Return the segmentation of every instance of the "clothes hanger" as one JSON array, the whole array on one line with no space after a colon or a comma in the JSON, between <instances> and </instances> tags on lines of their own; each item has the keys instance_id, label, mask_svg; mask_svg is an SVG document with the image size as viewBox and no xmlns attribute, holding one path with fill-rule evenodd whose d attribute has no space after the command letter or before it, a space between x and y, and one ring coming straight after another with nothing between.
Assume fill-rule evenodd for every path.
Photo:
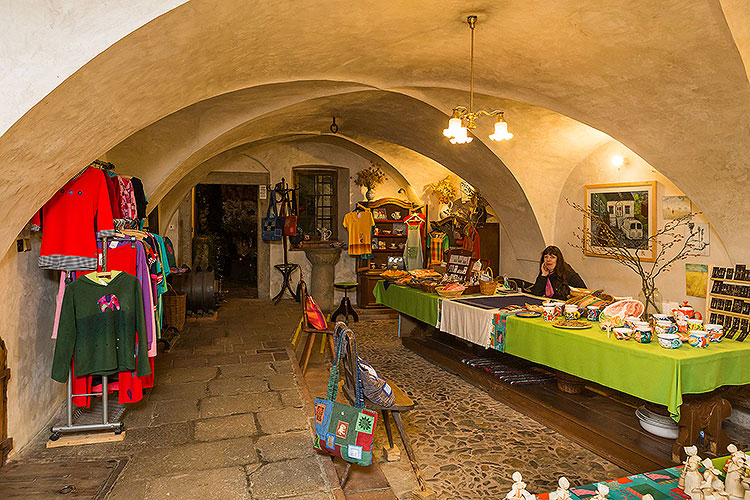
<instances>
[{"instance_id":1,"label":"clothes hanger","mask_svg":"<svg viewBox=\"0 0 750 500\"><path fill-rule=\"evenodd\" d=\"M355 211L365 211L369 209L369 208L362 205L361 203L357 202L355 207Z\"/></svg>"}]
</instances>

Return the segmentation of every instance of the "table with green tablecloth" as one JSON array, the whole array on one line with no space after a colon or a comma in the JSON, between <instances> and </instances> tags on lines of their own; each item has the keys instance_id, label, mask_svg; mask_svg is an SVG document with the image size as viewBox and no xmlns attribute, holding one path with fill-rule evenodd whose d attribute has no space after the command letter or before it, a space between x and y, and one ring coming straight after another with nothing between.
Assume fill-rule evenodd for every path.
<instances>
[{"instance_id":1,"label":"table with green tablecloth","mask_svg":"<svg viewBox=\"0 0 750 500\"><path fill-rule=\"evenodd\" d=\"M382 280L376 283L373 292L377 302L393 309L401 313L433 326L438 324L441 297L433 293L429 293L409 287L389 283L386 289L386 282Z\"/></svg>"},{"instance_id":2,"label":"table with green tablecloth","mask_svg":"<svg viewBox=\"0 0 750 500\"><path fill-rule=\"evenodd\" d=\"M600 384L657 404L665 405L674 419L678 420L683 394L697 394L709 392L724 385L740 385L750 383L750 342L739 342L727 339L719 343L711 343L706 349L697 349L686 344L677 349L663 349L655 342L641 344L632 340L622 341L610 337L596 325L587 330L567 330L555 328L541 318L530 319L508 316L505 337L505 352Z\"/></svg>"}]
</instances>

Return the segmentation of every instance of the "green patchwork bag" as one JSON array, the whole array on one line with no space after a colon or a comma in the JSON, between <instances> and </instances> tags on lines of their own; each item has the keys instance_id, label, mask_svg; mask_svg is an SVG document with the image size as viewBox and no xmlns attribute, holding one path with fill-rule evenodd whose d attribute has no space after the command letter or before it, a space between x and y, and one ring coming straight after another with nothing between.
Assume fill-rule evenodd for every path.
<instances>
[{"instance_id":1,"label":"green patchwork bag","mask_svg":"<svg viewBox=\"0 0 750 500\"><path fill-rule=\"evenodd\" d=\"M366 466L371 464L374 433L377 422L377 413L364 408L364 400L362 384L358 376L355 391L355 405L352 406L336 402L339 378L339 362L344 343L350 335L354 349L353 355L357 360L356 345L353 335L343 322L338 322L334 334L336 354L329 378L326 398L315 398L315 431L314 448L323 453L344 459L346 461Z\"/></svg>"}]
</instances>

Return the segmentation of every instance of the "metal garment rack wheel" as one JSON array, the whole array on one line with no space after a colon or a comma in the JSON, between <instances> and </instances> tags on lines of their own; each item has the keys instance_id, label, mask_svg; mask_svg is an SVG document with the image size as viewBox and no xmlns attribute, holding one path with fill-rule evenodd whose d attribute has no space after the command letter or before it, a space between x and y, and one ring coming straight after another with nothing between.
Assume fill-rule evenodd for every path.
<instances>
[{"instance_id":1,"label":"metal garment rack wheel","mask_svg":"<svg viewBox=\"0 0 750 500\"><path fill-rule=\"evenodd\" d=\"M123 423L119 422L113 423L109 422L108 401L109 396L108 391L108 376L102 376L102 393L73 394L72 386L73 372L72 366L70 367L67 385L67 425L63 426L55 426L50 429L51 433L49 440L54 441L58 440L62 433L84 432L91 431L111 430L116 434L120 434L123 429ZM72 398L82 396L101 396L103 407L103 420L101 424L93 424L75 425L73 422L73 407ZM107 258L107 248L108 238L104 236L102 247L102 270L106 272Z\"/></svg>"}]
</instances>

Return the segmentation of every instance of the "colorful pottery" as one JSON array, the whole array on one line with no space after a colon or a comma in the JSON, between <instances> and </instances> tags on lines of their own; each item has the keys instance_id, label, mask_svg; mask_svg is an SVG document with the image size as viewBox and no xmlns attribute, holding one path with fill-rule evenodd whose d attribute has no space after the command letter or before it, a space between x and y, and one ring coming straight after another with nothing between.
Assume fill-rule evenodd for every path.
<instances>
[{"instance_id":1,"label":"colorful pottery","mask_svg":"<svg viewBox=\"0 0 750 500\"><path fill-rule=\"evenodd\" d=\"M563 302L561 302L557 301L559 302L554 302L554 304L557 316L563 316L565 311L565 306L567 305Z\"/></svg>"},{"instance_id":2,"label":"colorful pottery","mask_svg":"<svg viewBox=\"0 0 750 500\"><path fill-rule=\"evenodd\" d=\"M650 343L652 339L652 330L648 327L637 327L633 335L633 339L640 343Z\"/></svg>"},{"instance_id":3,"label":"colorful pottery","mask_svg":"<svg viewBox=\"0 0 750 500\"><path fill-rule=\"evenodd\" d=\"M665 320L657 320L654 325L654 329L657 334L673 333L677 333L677 325L669 320L663 321Z\"/></svg>"},{"instance_id":4,"label":"colorful pottery","mask_svg":"<svg viewBox=\"0 0 750 500\"><path fill-rule=\"evenodd\" d=\"M598 321L600 313L600 310L598 306L588 306L587 309L587 319L590 321L594 322Z\"/></svg>"},{"instance_id":5,"label":"colorful pottery","mask_svg":"<svg viewBox=\"0 0 750 500\"><path fill-rule=\"evenodd\" d=\"M688 324L687 320L677 320L676 323L678 332L687 334L689 330Z\"/></svg>"},{"instance_id":6,"label":"colorful pottery","mask_svg":"<svg viewBox=\"0 0 750 500\"><path fill-rule=\"evenodd\" d=\"M689 336L688 343L692 346L698 348L705 348L708 346L709 342L708 338L705 332L702 331L692 330Z\"/></svg>"},{"instance_id":7,"label":"colorful pottery","mask_svg":"<svg viewBox=\"0 0 750 500\"><path fill-rule=\"evenodd\" d=\"M699 319L689 318L691 319L687 319L688 326L688 330L704 330L704 326L702 321L703 320Z\"/></svg>"},{"instance_id":8,"label":"colorful pottery","mask_svg":"<svg viewBox=\"0 0 750 500\"><path fill-rule=\"evenodd\" d=\"M543 308L543 316L545 321L553 322L556 318L556 309L554 306L550 305L545 305Z\"/></svg>"},{"instance_id":9,"label":"colorful pottery","mask_svg":"<svg viewBox=\"0 0 750 500\"><path fill-rule=\"evenodd\" d=\"M634 329L636 325L636 323L641 322L640 317L632 316L628 316L624 318L624 325L628 327Z\"/></svg>"},{"instance_id":10,"label":"colorful pottery","mask_svg":"<svg viewBox=\"0 0 750 500\"><path fill-rule=\"evenodd\" d=\"M684 301L677 309L673 309L672 312L676 320L693 319L702 319L702 315L694 310L692 306L689 305L687 301Z\"/></svg>"},{"instance_id":11,"label":"colorful pottery","mask_svg":"<svg viewBox=\"0 0 750 500\"><path fill-rule=\"evenodd\" d=\"M710 342L721 342L724 336L723 325L719 324L705 324L704 327Z\"/></svg>"},{"instance_id":12,"label":"colorful pottery","mask_svg":"<svg viewBox=\"0 0 750 500\"><path fill-rule=\"evenodd\" d=\"M541 313L534 311L521 311L515 314L517 317L526 318L536 318L542 316L542 313Z\"/></svg>"},{"instance_id":13,"label":"colorful pottery","mask_svg":"<svg viewBox=\"0 0 750 500\"><path fill-rule=\"evenodd\" d=\"M617 340L628 340L632 337L633 333L632 329L628 327L615 327L613 331Z\"/></svg>"},{"instance_id":14,"label":"colorful pottery","mask_svg":"<svg viewBox=\"0 0 750 500\"><path fill-rule=\"evenodd\" d=\"M580 316L577 306L573 304L566 304L564 307L564 313L565 319L570 320L577 320Z\"/></svg>"},{"instance_id":15,"label":"colorful pottery","mask_svg":"<svg viewBox=\"0 0 750 500\"><path fill-rule=\"evenodd\" d=\"M682 345L682 341L678 338L677 334L658 334L657 337L659 345L663 348L668 349L674 349L678 348Z\"/></svg>"},{"instance_id":16,"label":"colorful pottery","mask_svg":"<svg viewBox=\"0 0 750 500\"><path fill-rule=\"evenodd\" d=\"M652 314L651 316L654 320L655 321L671 321L670 316L666 314L656 313L657 314Z\"/></svg>"},{"instance_id":17,"label":"colorful pottery","mask_svg":"<svg viewBox=\"0 0 750 500\"><path fill-rule=\"evenodd\" d=\"M552 323L553 327L565 329L587 329L592 327L591 323L583 321L577 320L558 319Z\"/></svg>"}]
</instances>

